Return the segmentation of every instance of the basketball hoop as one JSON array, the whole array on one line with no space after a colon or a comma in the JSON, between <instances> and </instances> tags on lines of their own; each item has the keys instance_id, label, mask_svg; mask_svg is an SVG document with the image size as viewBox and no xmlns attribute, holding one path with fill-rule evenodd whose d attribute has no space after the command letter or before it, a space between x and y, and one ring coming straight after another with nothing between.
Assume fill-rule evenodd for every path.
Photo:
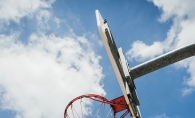
<instances>
[{"instance_id":1,"label":"basketball hoop","mask_svg":"<svg viewBox=\"0 0 195 118\"><path fill-rule=\"evenodd\" d=\"M88 118L88 117L91 118L102 117L109 118L107 117L115 118L117 113L121 111L126 110L121 117L122 118L124 118L129 112L129 110L125 100L124 96L122 96L112 100L108 100L105 98L99 95L93 94L89 94L85 95L82 95L75 98L71 101L69 103L66 107L65 110L64 114L64 118L85 118L83 117ZM96 103L98 103L100 104L96 111L91 112L83 103L83 101L84 99L91 100ZM74 107L74 103L76 103L80 102L80 104L77 104L76 108ZM109 110L107 109L109 106ZM80 105L80 107L77 106Z\"/></svg>"}]
</instances>

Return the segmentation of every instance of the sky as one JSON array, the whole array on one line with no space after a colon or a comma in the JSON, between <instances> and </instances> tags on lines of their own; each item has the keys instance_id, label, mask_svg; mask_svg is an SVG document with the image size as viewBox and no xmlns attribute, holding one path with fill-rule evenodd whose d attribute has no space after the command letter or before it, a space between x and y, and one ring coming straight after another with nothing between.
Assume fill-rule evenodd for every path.
<instances>
[{"instance_id":1,"label":"sky","mask_svg":"<svg viewBox=\"0 0 195 118\"><path fill-rule=\"evenodd\" d=\"M195 0L179 0L175 1L165 0L123 0L119 1L115 0L84 0L86 1L73 0L0 0L0 117L5 118L58 118L63 117L64 109L69 102L74 98L81 95L92 93L101 95L111 100L122 95L119 85L98 31L95 15L95 10L98 9L103 18L107 19L111 31L117 46L122 48L126 58L131 67L135 66L160 55L183 46L194 43L195 31ZM193 112L195 108L195 58L191 57L138 78L135 80L136 88L140 103L140 110L143 118L194 118L195 116ZM90 105L93 103L84 103Z\"/></svg>"}]
</instances>

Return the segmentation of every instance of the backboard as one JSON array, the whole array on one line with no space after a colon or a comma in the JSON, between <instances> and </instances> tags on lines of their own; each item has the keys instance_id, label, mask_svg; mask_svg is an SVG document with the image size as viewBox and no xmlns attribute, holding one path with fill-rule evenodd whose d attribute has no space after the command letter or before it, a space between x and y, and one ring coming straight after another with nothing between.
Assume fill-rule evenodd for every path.
<instances>
[{"instance_id":1,"label":"backboard","mask_svg":"<svg viewBox=\"0 0 195 118\"><path fill-rule=\"evenodd\" d=\"M107 21L103 19L101 15L97 9L96 12L96 17L98 29L99 31L105 47L110 60L116 76L118 80L120 87L124 96L130 112L132 117L135 118L141 118L141 115L139 109L139 102L135 89L136 89L135 86L134 82L131 78L130 73L129 75L130 69L127 62L128 61L126 61L122 51L122 48L117 49L117 47L115 43L112 35L108 25Z\"/></svg>"}]
</instances>

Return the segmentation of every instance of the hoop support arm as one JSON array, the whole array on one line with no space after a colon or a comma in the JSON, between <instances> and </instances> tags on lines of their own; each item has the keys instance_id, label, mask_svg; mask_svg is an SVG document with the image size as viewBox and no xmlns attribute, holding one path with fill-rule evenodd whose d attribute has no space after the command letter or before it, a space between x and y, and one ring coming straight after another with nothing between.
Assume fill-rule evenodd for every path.
<instances>
[{"instance_id":1,"label":"hoop support arm","mask_svg":"<svg viewBox=\"0 0 195 118\"><path fill-rule=\"evenodd\" d=\"M146 62L132 68L131 67L130 74L132 79L135 79L139 77L154 71L171 64L179 61L184 59L195 55L195 43L188 45L178 49L172 51L160 56L150 60Z\"/></svg>"}]
</instances>

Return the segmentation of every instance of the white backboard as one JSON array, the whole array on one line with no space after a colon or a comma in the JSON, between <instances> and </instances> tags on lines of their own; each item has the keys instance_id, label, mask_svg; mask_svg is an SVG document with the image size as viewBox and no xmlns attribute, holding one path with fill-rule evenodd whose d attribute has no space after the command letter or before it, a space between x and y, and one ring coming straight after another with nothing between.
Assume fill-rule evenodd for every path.
<instances>
[{"instance_id":1,"label":"white backboard","mask_svg":"<svg viewBox=\"0 0 195 118\"><path fill-rule=\"evenodd\" d=\"M131 114L133 118L136 118L137 114L135 112L133 108L133 104L129 102L131 101L130 100L127 94L129 93L129 90L126 90L125 86L126 84L124 80L123 79L127 73L126 69L124 73L123 68L120 62L120 58L119 55L118 50L115 43L111 33L108 25L106 20L103 19L99 11L97 10L94 12L96 13L96 17L98 29L100 33L102 39L108 55L110 60L116 76L118 80L120 87L124 96L129 109ZM134 106L136 107L135 104Z\"/></svg>"}]
</instances>

